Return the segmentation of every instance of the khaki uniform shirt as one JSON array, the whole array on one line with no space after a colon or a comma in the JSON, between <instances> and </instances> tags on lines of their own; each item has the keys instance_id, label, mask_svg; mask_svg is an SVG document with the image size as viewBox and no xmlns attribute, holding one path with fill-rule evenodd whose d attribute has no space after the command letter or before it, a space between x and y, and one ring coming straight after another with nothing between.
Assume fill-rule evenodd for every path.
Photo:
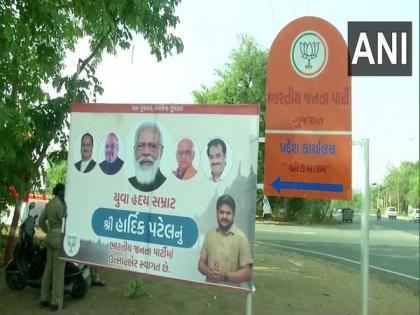
<instances>
[{"instance_id":1,"label":"khaki uniform shirt","mask_svg":"<svg viewBox=\"0 0 420 315\"><path fill-rule=\"evenodd\" d=\"M218 229L214 229L209 231L206 236L200 253L201 258L207 261L208 267L215 269L221 269L226 272L234 272L249 264L253 263L251 255L249 243L245 234L234 225L232 225L230 229L225 233L224 233Z\"/></svg>"},{"instance_id":2,"label":"khaki uniform shirt","mask_svg":"<svg viewBox=\"0 0 420 315\"><path fill-rule=\"evenodd\" d=\"M53 230L61 229L63 214L64 216L64 204L58 196L56 196L48 202L46 206L39 219L39 224L43 231L47 233ZM46 221L48 221L48 226L46 222Z\"/></svg>"}]
</instances>

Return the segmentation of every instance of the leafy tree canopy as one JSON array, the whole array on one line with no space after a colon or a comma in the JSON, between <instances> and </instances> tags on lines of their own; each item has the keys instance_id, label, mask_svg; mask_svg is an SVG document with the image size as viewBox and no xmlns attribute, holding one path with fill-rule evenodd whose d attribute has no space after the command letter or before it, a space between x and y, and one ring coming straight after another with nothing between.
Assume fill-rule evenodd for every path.
<instances>
[{"instance_id":1,"label":"leafy tree canopy","mask_svg":"<svg viewBox=\"0 0 420 315\"><path fill-rule=\"evenodd\" d=\"M268 51L261 49L254 39L245 35L239 36L239 48L233 50L228 61L225 65L224 69L215 71L218 78L214 85L211 87L202 86L202 90L193 92L196 103L209 104L244 104L248 103L253 104L259 104L261 110L259 128L261 137L265 132L265 104L266 71L268 56ZM288 211L287 216L287 220L295 220L298 216L298 212L304 213L306 208L321 210L312 218L316 221L322 220L326 212L322 210L327 208L328 202L324 201L319 201L315 202L297 198L282 200L278 198L269 198L273 207L280 207L281 202ZM258 156L258 182L262 182L264 170L264 146L260 144ZM262 198L261 191L259 191L257 198L261 204Z\"/></svg>"},{"instance_id":2,"label":"leafy tree canopy","mask_svg":"<svg viewBox=\"0 0 420 315\"><path fill-rule=\"evenodd\" d=\"M389 168L382 187L379 187L378 192L381 190L382 194L386 201L388 206L396 206L399 212L407 212L409 207L419 208L420 204L419 200L420 196L419 184L420 178L420 170L419 161L414 162L404 161L400 163L399 167L391 166Z\"/></svg>"},{"instance_id":3,"label":"leafy tree canopy","mask_svg":"<svg viewBox=\"0 0 420 315\"><path fill-rule=\"evenodd\" d=\"M211 87L202 86L200 90L192 92L196 103L207 104L240 104L249 103L260 104L261 108L260 123L260 136L264 136L265 126L265 99L266 71L268 51L260 48L253 38L243 35L239 37L239 48L233 50L223 69L216 69L217 80ZM382 191L382 195L386 193L386 197L379 196L388 201L388 205L394 205L406 212L408 207L419 207L419 199L420 195L419 186L420 181L419 162L403 162L398 168L394 167L390 168L383 184L372 190L373 199L378 198L378 192ZM357 210L361 210L361 193L353 191L352 201L340 201L312 200L295 198L282 200L282 198L270 198L270 202L274 210L278 208L285 208L289 211L286 216L288 220L293 220L303 215L311 215L313 223L322 220L331 208L345 207L349 206ZM259 148L258 161L258 182L262 182L264 170L264 152L262 144ZM263 199L259 191L258 197L259 203Z\"/></svg>"},{"instance_id":4,"label":"leafy tree canopy","mask_svg":"<svg viewBox=\"0 0 420 315\"><path fill-rule=\"evenodd\" d=\"M174 11L180 0L121 0L117 1L99 0L44 0L40 1L26 0L0 0L0 82L0 166L0 212L4 207L4 203L13 203L14 197L9 191L11 186L15 187L21 199L25 192L38 182L40 175L39 171L45 158L62 159L64 155L67 139L65 132L68 121L69 106L72 100L86 101L102 92L99 80L95 76L95 70L105 52L115 54L118 48L126 49L130 47L134 34L139 34L147 40L152 53L160 60L175 51L179 54L183 49L182 41L172 33L179 21ZM68 76L62 75L65 64L65 56L68 51L73 51L78 41L83 38L89 38L90 52L89 56L80 56L77 68L74 75ZM52 141L61 144L63 151L51 152L47 151Z\"/></svg>"},{"instance_id":5,"label":"leafy tree canopy","mask_svg":"<svg viewBox=\"0 0 420 315\"><path fill-rule=\"evenodd\" d=\"M252 37L246 35L239 36L240 43L238 49L233 50L230 56L229 61L222 70L216 68L215 72L218 78L213 87L202 86L201 91L193 91L193 95L196 103L205 104L259 104L261 109L260 122L260 131L263 135L265 128L265 97L266 75L266 69L268 54L268 50L262 50Z\"/></svg>"},{"instance_id":6,"label":"leafy tree canopy","mask_svg":"<svg viewBox=\"0 0 420 315\"><path fill-rule=\"evenodd\" d=\"M61 161L57 163L53 163L47 168L46 173L46 187L53 188L56 184L61 183L65 183L66 176L67 172L67 162L65 161Z\"/></svg>"}]
</instances>

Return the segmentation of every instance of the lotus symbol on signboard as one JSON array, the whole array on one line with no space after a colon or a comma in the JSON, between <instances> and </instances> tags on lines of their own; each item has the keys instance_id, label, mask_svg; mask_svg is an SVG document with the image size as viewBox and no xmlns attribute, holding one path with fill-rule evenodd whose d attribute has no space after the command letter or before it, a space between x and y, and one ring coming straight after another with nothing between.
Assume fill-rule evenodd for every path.
<instances>
[{"instance_id":1,"label":"lotus symbol on signboard","mask_svg":"<svg viewBox=\"0 0 420 315\"><path fill-rule=\"evenodd\" d=\"M308 62L305 66L305 68L310 69L313 67L310 63L311 60L316 58L318 56L319 48L319 42L301 42L300 45L300 50L302 58L306 59Z\"/></svg>"},{"instance_id":2,"label":"lotus symbol on signboard","mask_svg":"<svg viewBox=\"0 0 420 315\"><path fill-rule=\"evenodd\" d=\"M77 242L77 236L67 236L67 244L69 248L69 253L72 253L73 248L76 246Z\"/></svg>"}]
</instances>

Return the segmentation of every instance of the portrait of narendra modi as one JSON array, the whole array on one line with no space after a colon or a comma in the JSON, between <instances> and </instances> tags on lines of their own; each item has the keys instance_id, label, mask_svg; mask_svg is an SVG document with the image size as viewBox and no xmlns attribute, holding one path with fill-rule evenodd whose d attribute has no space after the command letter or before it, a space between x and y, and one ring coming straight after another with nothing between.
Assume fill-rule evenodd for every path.
<instances>
[{"instance_id":1,"label":"portrait of narendra modi","mask_svg":"<svg viewBox=\"0 0 420 315\"><path fill-rule=\"evenodd\" d=\"M135 176L131 177L128 179L131 185L137 189L144 192L150 192L159 188L166 180L166 178L160 170L160 164L164 148L162 133L158 125L152 122L146 122L139 125L135 133L133 151L134 149L134 166Z\"/></svg>"}]
</instances>

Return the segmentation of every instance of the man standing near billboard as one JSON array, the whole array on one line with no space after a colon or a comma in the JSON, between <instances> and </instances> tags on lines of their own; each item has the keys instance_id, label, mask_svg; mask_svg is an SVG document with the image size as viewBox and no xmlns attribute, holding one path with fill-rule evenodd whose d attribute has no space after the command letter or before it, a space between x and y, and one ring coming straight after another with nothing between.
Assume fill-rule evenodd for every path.
<instances>
[{"instance_id":1,"label":"man standing near billboard","mask_svg":"<svg viewBox=\"0 0 420 315\"><path fill-rule=\"evenodd\" d=\"M64 280L64 261L59 259L59 255L61 244L61 228L63 217L67 217L67 207L64 199L65 195L65 187L63 183L59 183L54 187L53 192L54 198L48 202L39 219L39 224L43 232L47 234L46 238L47 252L46 263L41 282L41 299L39 303L40 307L45 307L50 306L51 310L55 311L59 309L59 304L62 303L62 296L60 296L60 289L62 288Z\"/></svg>"},{"instance_id":2,"label":"man standing near billboard","mask_svg":"<svg viewBox=\"0 0 420 315\"><path fill-rule=\"evenodd\" d=\"M249 282L252 277L252 265L253 263L249 243L245 234L233 224L236 207L234 199L229 195L225 194L218 198L216 205L217 213L218 228L210 230L206 235L200 254L198 268L201 273L206 276L206 280L210 282L234 284L238 285L242 282Z\"/></svg>"}]
</instances>

